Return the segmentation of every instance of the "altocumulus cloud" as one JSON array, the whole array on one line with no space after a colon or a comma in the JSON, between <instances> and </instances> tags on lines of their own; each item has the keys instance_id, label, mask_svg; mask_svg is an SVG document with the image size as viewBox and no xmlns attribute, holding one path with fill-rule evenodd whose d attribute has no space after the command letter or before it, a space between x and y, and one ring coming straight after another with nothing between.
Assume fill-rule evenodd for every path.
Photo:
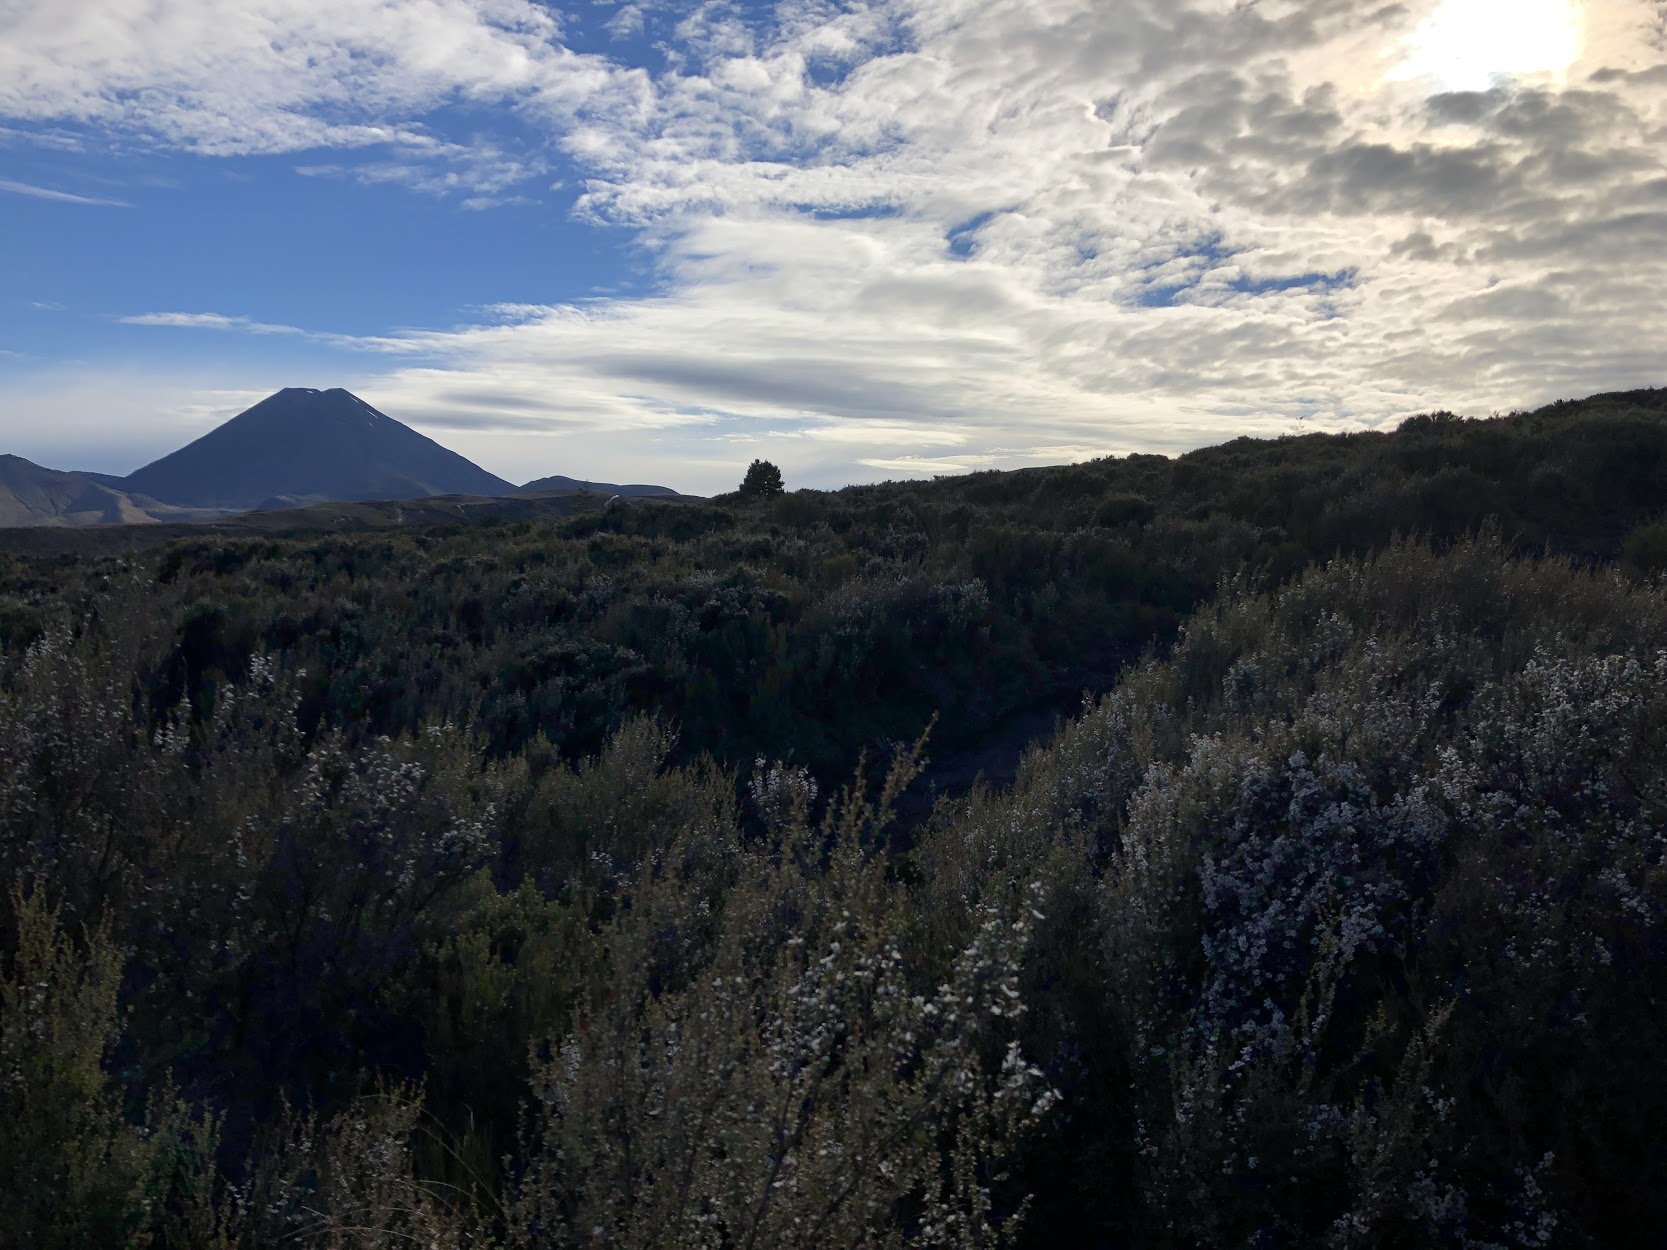
<instances>
[{"instance_id":1,"label":"altocumulus cloud","mask_svg":"<svg viewBox=\"0 0 1667 1250\"><path fill-rule=\"evenodd\" d=\"M640 1L611 8L613 36L654 41L641 66L608 49L576 53L553 10L522 0L253 0L230 8L204 0L16 0L0 12L0 114L35 124L111 131L208 155L332 150L306 171L395 184L488 208L561 166L583 179L578 215L641 240L662 279L653 297L491 309L462 325L326 342L362 351L352 383L376 403L438 431L489 465L558 461L598 431L617 433L618 462L717 489L753 445L816 483L1198 445L1245 433L1378 426L1434 405L1482 412L1600 389L1662 382L1662 291L1667 289L1667 6L1648 0L1592 0L1578 7L1583 44L1554 67L1444 82L1417 70L1441 0L884 0L761 5ZM437 134L441 110L459 101L514 112L526 150ZM207 329L272 334L233 309L197 316Z\"/></svg>"}]
</instances>

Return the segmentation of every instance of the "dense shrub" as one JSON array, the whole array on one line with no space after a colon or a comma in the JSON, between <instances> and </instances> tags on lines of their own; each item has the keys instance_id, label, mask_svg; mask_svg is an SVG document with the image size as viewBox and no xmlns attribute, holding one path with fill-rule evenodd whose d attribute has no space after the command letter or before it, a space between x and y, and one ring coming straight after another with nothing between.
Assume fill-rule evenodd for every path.
<instances>
[{"instance_id":1,"label":"dense shrub","mask_svg":"<svg viewBox=\"0 0 1667 1250\"><path fill-rule=\"evenodd\" d=\"M1039 933L1032 985L1054 984L1046 1026L1024 1041L1072 1105L1090 1113L1062 1131L1058 1148L1105 1159L1084 1220L1084 1194L1039 1171L1036 1217L1088 1240L1118 1227L1129 1245L1647 1245L1667 1223L1666 1174L1643 1126L1667 1112L1667 1088L1658 1080L1667 870L1667 597L1564 567L1507 563L1484 541L1439 556L1411 547L1315 570L1275 595L1234 594L1193 621L1168 661L1143 667L1026 765L1014 792L943 811L917 853L941 911L1035 876L1080 899L1070 928Z\"/></svg>"},{"instance_id":2,"label":"dense shrub","mask_svg":"<svg viewBox=\"0 0 1667 1250\"><path fill-rule=\"evenodd\" d=\"M1232 444L1200 453L734 504L620 506L551 526L187 542L144 556L0 560L0 1181L0 1244L55 1246L731 1245L1654 1246L1667 1226L1662 1002L1667 1001L1667 589L1659 580L1661 409L1647 393L1484 423L1430 417L1393 434ZM1006 786L948 794L917 827L897 827L923 725L950 755L1082 684L1096 690Z\"/></svg>"}]
</instances>

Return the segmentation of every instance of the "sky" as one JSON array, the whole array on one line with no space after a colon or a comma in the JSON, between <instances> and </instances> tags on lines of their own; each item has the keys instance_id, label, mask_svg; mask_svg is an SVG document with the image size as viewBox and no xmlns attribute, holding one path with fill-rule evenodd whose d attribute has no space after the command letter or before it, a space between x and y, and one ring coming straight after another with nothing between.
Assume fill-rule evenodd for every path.
<instances>
[{"instance_id":1,"label":"sky","mask_svg":"<svg viewBox=\"0 0 1667 1250\"><path fill-rule=\"evenodd\" d=\"M1194 448L1241 436L1385 428L1420 410L1485 415L1606 390L1667 384L1667 0L563 0L0 0L0 448L52 467L127 473L284 386L344 387L504 477L658 482L699 494L732 488L753 457L780 464L789 486L819 487Z\"/></svg>"}]
</instances>

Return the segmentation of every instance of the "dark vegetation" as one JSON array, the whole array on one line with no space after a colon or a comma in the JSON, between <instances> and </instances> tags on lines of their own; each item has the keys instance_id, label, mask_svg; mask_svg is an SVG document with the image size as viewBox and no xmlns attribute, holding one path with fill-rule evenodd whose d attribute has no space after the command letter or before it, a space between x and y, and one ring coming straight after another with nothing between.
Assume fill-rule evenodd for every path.
<instances>
[{"instance_id":1,"label":"dark vegetation","mask_svg":"<svg viewBox=\"0 0 1667 1250\"><path fill-rule=\"evenodd\" d=\"M0 530L0 550L24 557L94 557L144 553L180 540L203 541L282 538L304 535L316 539L329 535L515 522L551 523L600 508L607 498L590 490L568 490L513 497L439 496L406 500L333 502L243 512L207 521L77 527L29 526Z\"/></svg>"},{"instance_id":2,"label":"dark vegetation","mask_svg":"<svg viewBox=\"0 0 1667 1250\"><path fill-rule=\"evenodd\" d=\"M0 1246L777 1246L1054 1244L1077 1246L1654 1246L1667 1228L1667 1042L1667 393L1641 391L1486 422L1417 417L1395 434L1237 442L1171 461L1150 456L917 484L589 507L568 518L186 539L164 547L0 559L0 1186ZM892 818L924 756L950 757L1087 688L1079 716L1025 755L1010 786L952 794L903 831Z\"/></svg>"},{"instance_id":3,"label":"dark vegetation","mask_svg":"<svg viewBox=\"0 0 1667 1250\"><path fill-rule=\"evenodd\" d=\"M755 459L749 467L740 485L738 492L743 499L755 500L775 497L784 493L784 481L779 467L770 462Z\"/></svg>"}]
</instances>

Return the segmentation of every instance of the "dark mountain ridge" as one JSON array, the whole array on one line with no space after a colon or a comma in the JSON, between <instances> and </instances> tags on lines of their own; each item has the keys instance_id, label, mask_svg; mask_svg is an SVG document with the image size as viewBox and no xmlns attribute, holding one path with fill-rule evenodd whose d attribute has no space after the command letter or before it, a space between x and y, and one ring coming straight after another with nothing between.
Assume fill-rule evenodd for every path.
<instances>
[{"instance_id":1,"label":"dark mountain ridge","mask_svg":"<svg viewBox=\"0 0 1667 1250\"><path fill-rule=\"evenodd\" d=\"M162 521L188 521L209 515L192 509L169 505L122 488L119 480L53 470L14 455L0 454L0 527L77 527L91 525L147 525Z\"/></svg>"},{"instance_id":2,"label":"dark mountain ridge","mask_svg":"<svg viewBox=\"0 0 1667 1250\"><path fill-rule=\"evenodd\" d=\"M532 481L519 488L516 494L524 496L584 491L610 496L617 495L626 498L672 497L678 495L677 491L663 486L642 484L615 484L577 479L561 475L555 475Z\"/></svg>"},{"instance_id":3,"label":"dark mountain ridge","mask_svg":"<svg viewBox=\"0 0 1667 1250\"><path fill-rule=\"evenodd\" d=\"M350 502L377 499L412 499L449 494L494 497L514 494L515 487L341 389L285 388L184 447L144 467L122 480L126 490L193 507L232 509L293 506L322 501Z\"/></svg>"}]
</instances>

